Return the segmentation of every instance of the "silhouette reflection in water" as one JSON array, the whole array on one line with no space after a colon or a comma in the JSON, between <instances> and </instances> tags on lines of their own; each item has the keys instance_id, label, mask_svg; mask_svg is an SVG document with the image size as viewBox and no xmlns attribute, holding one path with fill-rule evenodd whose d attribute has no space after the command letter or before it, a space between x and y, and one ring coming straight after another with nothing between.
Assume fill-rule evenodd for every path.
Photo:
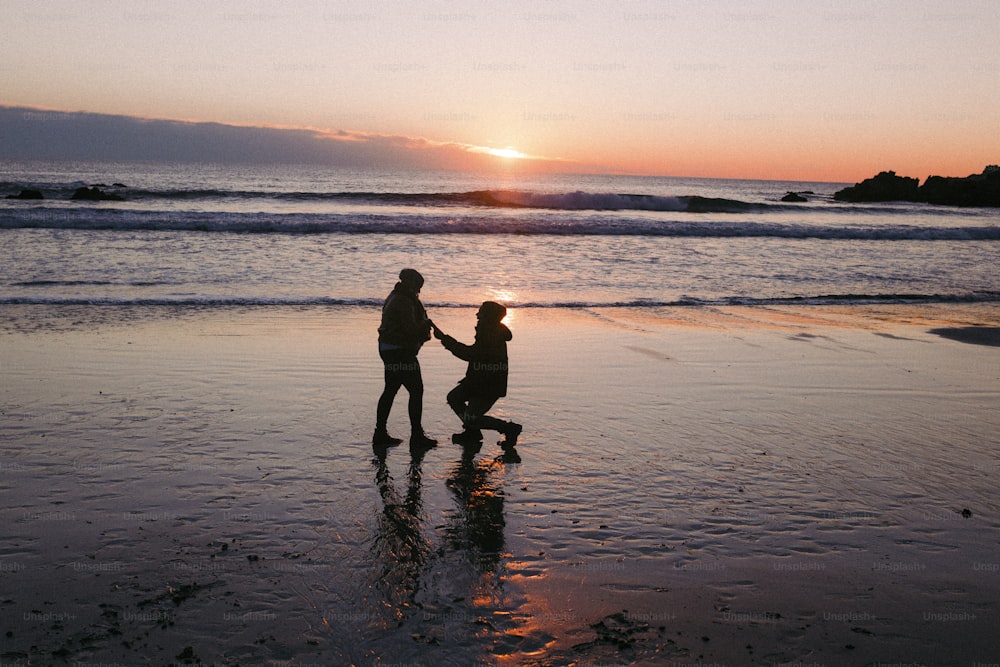
<instances>
[{"instance_id":1,"label":"silhouette reflection in water","mask_svg":"<svg viewBox=\"0 0 1000 667\"><path fill-rule=\"evenodd\" d=\"M413 606L420 589L420 578L433 548L431 540L425 535L421 491L421 467L425 451L413 449L407 473L406 493L402 497L396 489L387 464L387 447L376 445L374 449L375 482L383 502L383 510L378 516L378 528L373 545L375 562L380 568L376 582L386 607L391 610L395 620L400 621Z\"/></svg>"},{"instance_id":2,"label":"silhouette reflection in water","mask_svg":"<svg viewBox=\"0 0 1000 667\"><path fill-rule=\"evenodd\" d=\"M520 642L515 611L518 605L503 588L510 575L506 569L504 495L504 478L510 469L510 451L496 458L476 458L480 444L465 446L459 459L448 468L444 489L436 486L423 488L422 469L425 451L413 449L406 474L405 492L393 479L385 447L374 447L373 467L382 507L377 516L371 551L375 571L367 604L371 620L369 630L376 646L421 656L428 650L445 650L451 660L466 658L474 661L511 652ZM449 501L438 511L433 508L443 500ZM428 477L437 482L441 477Z\"/></svg>"},{"instance_id":3,"label":"silhouette reflection in water","mask_svg":"<svg viewBox=\"0 0 1000 667\"><path fill-rule=\"evenodd\" d=\"M446 484L452 493L457 504L457 509L451 513L445 529L449 548L464 553L480 572L492 572L496 569L504 550L504 494L500 482L494 478L494 472L503 471L501 459L476 461L475 456L481 444L464 445L462 457L449 474Z\"/></svg>"}]
</instances>

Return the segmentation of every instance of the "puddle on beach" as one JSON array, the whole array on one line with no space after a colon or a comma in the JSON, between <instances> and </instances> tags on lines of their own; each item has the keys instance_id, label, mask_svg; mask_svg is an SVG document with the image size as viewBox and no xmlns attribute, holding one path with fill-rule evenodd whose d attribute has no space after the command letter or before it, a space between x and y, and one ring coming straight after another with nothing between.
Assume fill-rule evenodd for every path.
<instances>
[{"instance_id":1,"label":"puddle on beach","mask_svg":"<svg viewBox=\"0 0 1000 667\"><path fill-rule=\"evenodd\" d=\"M634 311L567 317L523 312L512 345L512 391L499 410L527 425L516 461L489 440L476 453L446 442L419 457L403 446L373 452L368 431L380 377L372 373L369 312L317 310L270 319L255 315L159 320L6 339L3 403L0 491L5 539L0 552L2 662L186 662L249 664L668 664L673 662L885 659L909 657L950 635L952 654L986 659L997 647L990 601L998 586L996 471L996 352L983 346L959 346L919 328L831 329L798 318L771 328L695 332ZM422 352L427 393L425 421L444 442L455 423L441 399L463 370L439 350ZM402 401L397 399L392 430L405 429ZM468 312L446 313L458 323Z\"/></svg>"}]
</instances>

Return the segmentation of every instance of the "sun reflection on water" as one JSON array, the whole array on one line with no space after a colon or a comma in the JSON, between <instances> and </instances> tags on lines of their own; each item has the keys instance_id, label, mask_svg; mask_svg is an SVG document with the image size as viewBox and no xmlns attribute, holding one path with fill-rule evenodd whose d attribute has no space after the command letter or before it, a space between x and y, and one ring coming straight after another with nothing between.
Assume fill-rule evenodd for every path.
<instances>
[{"instance_id":1,"label":"sun reflection on water","mask_svg":"<svg viewBox=\"0 0 1000 667\"><path fill-rule=\"evenodd\" d=\"M516 309L512 306L520 301L518 295L515 291L505 288L490 287L488 291L489 296L488 300L495 301L503 305L507 308L507 313L505 317L505 322L509 327L516 319Z\"/></svg>"}]
</instances>

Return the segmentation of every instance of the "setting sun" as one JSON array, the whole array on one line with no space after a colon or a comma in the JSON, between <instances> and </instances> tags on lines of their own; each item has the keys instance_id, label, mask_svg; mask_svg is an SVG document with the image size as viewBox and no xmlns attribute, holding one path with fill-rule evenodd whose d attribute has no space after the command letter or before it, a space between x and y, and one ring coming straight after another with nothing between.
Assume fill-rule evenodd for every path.
<instances>
[{"instance_id":1,"label":"setting sun","mask_svg":"<svg viewBox=\"0 0 1000 667\"><path fill-rule=\"evenodd\" d=\"M506 158L517 158L519 159L528 157L527 155L512 148L508 147L507 148L497 149L488 149L486 152L491 155Z\"/></svg>"}]
</instances>

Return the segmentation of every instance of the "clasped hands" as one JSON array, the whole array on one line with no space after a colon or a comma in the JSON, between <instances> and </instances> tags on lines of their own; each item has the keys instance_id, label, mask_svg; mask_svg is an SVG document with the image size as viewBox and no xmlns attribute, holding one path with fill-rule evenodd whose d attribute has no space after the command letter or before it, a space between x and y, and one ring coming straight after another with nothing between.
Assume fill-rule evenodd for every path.
<instances>
[{"instance_id":1,"label":"clasped hands","mask_svg":"<svg viewBox=\"0 0 1000 667\"><path fill-rule=\"evenodd\" d=\"M428 320L432 330L434 337L439 340L444 340L442 339L447 335L442 331L430 320Z\"/></svg>"}]
</instances>

